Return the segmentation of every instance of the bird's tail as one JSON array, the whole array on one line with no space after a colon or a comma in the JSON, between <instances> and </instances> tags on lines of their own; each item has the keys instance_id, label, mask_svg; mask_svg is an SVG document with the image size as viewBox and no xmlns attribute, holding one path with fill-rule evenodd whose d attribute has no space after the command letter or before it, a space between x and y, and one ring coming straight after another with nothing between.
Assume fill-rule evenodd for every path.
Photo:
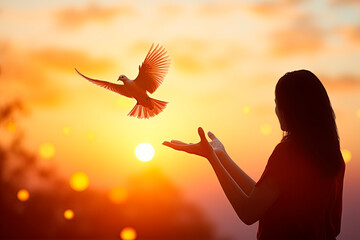
<instances>
[{"instance_id":1,"label":"bird's tail","mask_svg":"<svg viewBox=\"0 0 360 240\"><path fill-rule=\"evenodd\" d=\"M143 106L138 103L134 106L132 110L128 113L128 116L131 116L136 117L141 119L143 118L147 119L151 117L153 117L163 111L167 104L167 102L151 98L150 99L152 103L153 107L152 109Z\"/></svg>"}]
</instances>

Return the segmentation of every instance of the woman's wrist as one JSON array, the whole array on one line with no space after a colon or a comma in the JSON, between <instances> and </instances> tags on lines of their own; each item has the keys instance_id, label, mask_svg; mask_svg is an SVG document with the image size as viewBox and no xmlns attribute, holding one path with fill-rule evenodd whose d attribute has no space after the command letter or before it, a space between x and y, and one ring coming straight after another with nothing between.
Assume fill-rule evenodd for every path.
<instances>
[{"instance_id":1,"label":"woman's wrist","mask_svg":"<svg viewBox=\"0 0 360 240\"><path fill-rule=\"evenodd\" d=\"M214 162L219 160L219 158L216 152L214 151L212 151L207 157L207 158L211 165L212 164L214 163Z\"/></svg>"},{"instance_id":2,"label":"woman's wrist","mask_svg":"<svg viewBox=\"0 0 360 240\"><path fill-rule=\"evenodd\" d=\"M216 155L220 158L221 157L227 156L225 155L227 154L225 150L226 149L220 149L222 150L219 149L217 150L215 150Z\"/></svg>"}]
</instances>

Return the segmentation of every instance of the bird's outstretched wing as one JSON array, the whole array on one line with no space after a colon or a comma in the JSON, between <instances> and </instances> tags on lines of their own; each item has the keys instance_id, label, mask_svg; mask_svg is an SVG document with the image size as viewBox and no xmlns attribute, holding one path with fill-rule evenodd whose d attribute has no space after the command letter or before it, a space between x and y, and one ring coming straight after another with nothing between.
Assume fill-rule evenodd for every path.
<instances>
[{"instance_id":1,"label":"bird's outstretched wing","mask_svg":"<svg viewBox=\"0 0 360 240\"><path fill-rule=\"evenodd\" d=\"M130 94L128 92L124 86L125 85L121 85L112 83L105 81L89 78L84 75L81 73L75 68L76 72L81 76L93 83L97 85L105 88L112 91L127 97L132 98L134 97Z\"/></svg>"},{"instance_id":2,"label":"bird's outstretched wing","mask_svg":"<svg viewBox=\"0 0 360 240\"><path fill-rule=\"evenodd\" d=\"M139 68L139 73L135 80L134 80L137 85L149 92L152 93L159 87L168 71L170 64L170 60L165 49L161 46L157 45L153 50L154 45L153 43L143 63Z\"/></svg>"}]
</instances>

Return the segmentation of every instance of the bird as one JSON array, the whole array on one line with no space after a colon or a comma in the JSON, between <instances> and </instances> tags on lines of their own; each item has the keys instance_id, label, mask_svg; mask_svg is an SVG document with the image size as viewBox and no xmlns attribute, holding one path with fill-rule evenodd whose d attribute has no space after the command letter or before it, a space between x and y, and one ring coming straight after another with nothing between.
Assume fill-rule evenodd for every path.
<instances>
[{"instance_id":1,"label":"bird","mask_svg":"<svg viewBox=\"0 0 360 240\"><path fill-rule=\"evenodd\" d=\"M147 92L153 94L162 83L170 67L170 59L164 47L158 44L154 47L153 43L143 62L139 67L139 72L137 77L133 80L131 80L123 74L119 76L117 81L120 81L124 84L118 84L96 79L89 78L81 73L75 68L76 72L81 76L95 84L129 98L133 98L137 101L136 104L128 114L128 116L136 117L140 119L148 119L157 115L164 110L168 103L168 102L155 99L148 96Z\"/></svg>"}]
</instances>

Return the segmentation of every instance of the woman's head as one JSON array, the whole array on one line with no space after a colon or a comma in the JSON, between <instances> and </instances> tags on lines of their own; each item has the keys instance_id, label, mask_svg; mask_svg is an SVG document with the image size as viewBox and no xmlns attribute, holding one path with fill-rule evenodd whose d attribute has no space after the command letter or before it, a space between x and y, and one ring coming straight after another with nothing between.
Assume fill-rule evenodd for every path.
<instances>
[{"instance_id":1,"label":"woman's head","mask_svg":"<svg viewBox=\"0 0 360 240\"><path fill-rule=\"evenodd\" d=\"M339 143L337 129L335 121L335 116L327 93L324 87L318 78L311 72L307 70L299 70L297 71L289 72L279 79L275 91L275 98L277 107L276 111L283 130L287 133L285 139L291 138L299 142L313 152L319 153L324 159L330 153L338 155L339 149Z\"/></svg>"}]
</instances>

